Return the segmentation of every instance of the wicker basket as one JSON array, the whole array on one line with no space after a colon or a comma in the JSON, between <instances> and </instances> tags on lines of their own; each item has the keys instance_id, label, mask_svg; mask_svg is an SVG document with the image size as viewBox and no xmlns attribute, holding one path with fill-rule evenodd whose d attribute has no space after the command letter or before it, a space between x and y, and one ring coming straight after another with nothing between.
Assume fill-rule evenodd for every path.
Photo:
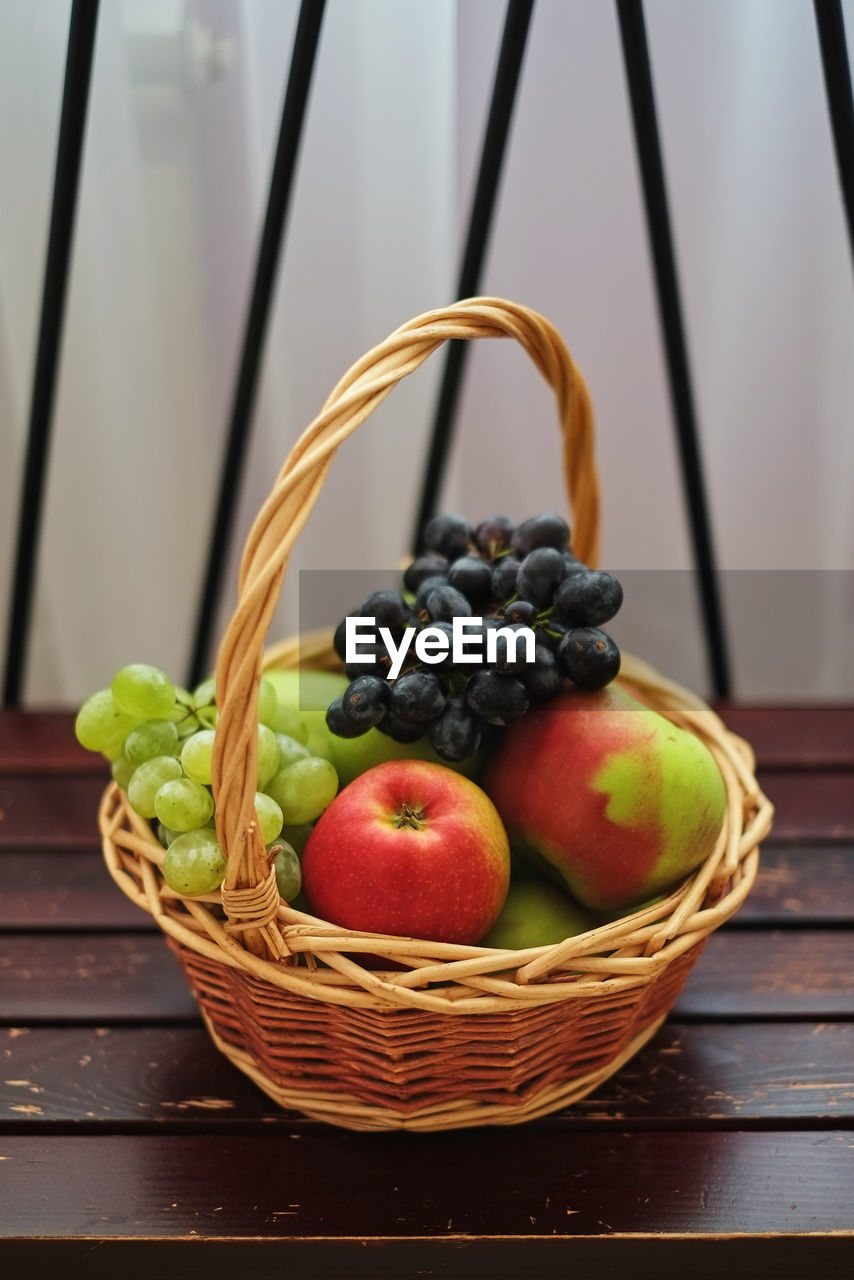
<instances>
[{"instance_id":1,"label":"wicker basket","mask_svg":"<svg viewBox=\"0 0 854 1280\"><path fill-rule=\"evenodd\" d=\"M755 782L751 749L728 731L704 702L627 656L620 678L669 718L703 737L720 766L729 796L725 824L711 857L664 901L559 944L510 952L348 931L292 909L281 901L254 818L257 687L265 665L335 667L330 635L301 637L264 654L264 641L292 548L316 499L337 448L401 379L447 340L512 336L522 345L556 394L573 519L573 551L587 563L596 563L599 489L593 459L592 416L587 391L560 336L546 320L526 308L496 299L474 299L417 317L363 357L343 378L290 454L248 537L240 571L238 603L217 657L217 689L220 708L213 779L219 838L228 862L222 892L202 898L183 899L166 887L162 874L164 850L115 784L105 791L99 816L107 867L125 893L159 922L186 973L212 1038L225 1055L281 1105L348 1128L428 1130L525 1121L577 1101L609 1077L655 1033L677 996L708 935L740 906L756 877L759 842L769 829L773 810ZM359 964L359 954L391 959L388 971Z\"/></svg>"}]
</instances>

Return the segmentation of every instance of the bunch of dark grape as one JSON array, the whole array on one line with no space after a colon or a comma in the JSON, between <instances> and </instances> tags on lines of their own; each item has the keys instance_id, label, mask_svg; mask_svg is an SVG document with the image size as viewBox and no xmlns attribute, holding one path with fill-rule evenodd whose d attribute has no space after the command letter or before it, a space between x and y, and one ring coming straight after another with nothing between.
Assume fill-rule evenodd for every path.
<instances>
[{"instance_id":1,"label":"bunch of dark grape","mask_svg":"<svg viewBox=\"0 0 854 1280\"><path fill-rule=\"evenodd\" d=\"M541 514L517 524L502 515L487 519L474 528L455 514L434 517L424 530L424 549L403 572L402 591L376 591L359 606L358 617L375 619L377 640L368 647L368 656L357 663L346 663L346 619L336 629L334 645L352 683L327 711L327 725L337 735L353 738L375 727L403 744L428 736L439 757L458 762L475 753L490 726L507 726L522 717L531 705L555 695L568 681L585 691L602 688L617 676L621 663L617 644L600 628L620 610L623 591L615 576L586 567L570 552L570 528L560 515ZM535 635L534 660L528 663L522 642L513 654L505 636L497 636L494 663L454 663L451 643L453 618L481 618L473 636L485 643L489 629L529 627ZM391 680L392 659L378 632L384 626L398 645L407 627L441 632L448 637L448 652L429 664L419 660L411 643L403 669Z\"/></svg>"}]
</instances>

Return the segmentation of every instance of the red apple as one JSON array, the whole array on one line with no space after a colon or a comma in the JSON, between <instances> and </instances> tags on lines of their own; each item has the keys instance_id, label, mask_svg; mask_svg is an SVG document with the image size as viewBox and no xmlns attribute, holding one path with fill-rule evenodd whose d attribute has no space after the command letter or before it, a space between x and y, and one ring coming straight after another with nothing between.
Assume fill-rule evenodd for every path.
<instances>
[{"instance_id":1,"label":"red apple","mask_svg":"<svg viewBox=\"0 0 854 1280\"><path fill-rule=\"evenodd\" d=\"M487 770L483 785L493 800L514 843L545 865L587 907L610 909L650 899L685 876L710 855L722 828L726 806L725 786L714 757L700 739L636 700L624 689L613 685L597 692L566 691L506 729Z\"/></svg>"},{"instance_id":2,"label":"red apple","mask_svg":"<svg viewBox=\"0 0 854 1280\"><path fill-rule=\"evenodd\" d=\"M485 935L497 918L508 892L510 872L509 840L494 805L476 784L445 766L414 760L393 760L366 771L342 790L316 823L303 852L303 892L313 914L349 929L457 943L475 943Z\"/></svg>"}]
</instances>

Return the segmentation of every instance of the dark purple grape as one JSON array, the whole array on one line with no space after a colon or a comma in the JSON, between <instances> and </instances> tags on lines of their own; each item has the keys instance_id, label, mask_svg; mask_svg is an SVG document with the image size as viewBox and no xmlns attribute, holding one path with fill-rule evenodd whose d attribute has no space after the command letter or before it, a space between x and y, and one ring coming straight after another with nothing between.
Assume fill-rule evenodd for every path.
<instances>
[{"instance_id":1,"label":"dark purple grape","mask_svg":"<svg viewBox=\"0 0 854 1280\"><path fill-rule=\"evenodd\" d=\"M348 677L352 681L362 675L374 675L385 678L391 666L391 659L385 646L379 638L373 641L365 638L361 638L358 647L359 651L363 656L351 662L345 664L345 671Z\"/></svg>"},{"instance_id":2,"label":"dark purple grape","mask_svg":"<svg viewBox=\"0 0 854 1280\"><path fill-rule=\"evenodd\" d=\"M389 711L376 727L381 732L401 744L413 743L423 737L426 726L422 723L415 724L402 721L393 711Z\"/></svg>"},{"instance_id":3,"label":"dark purple grape","mask_svg":"<svg viewBox=\"0 0 854 1280\"><path fill-rule=\"evenodd\" d=\"M450 566L448 577L449 584L457 589L474 606L483 606L489 602L492 592L492 572L489 565L482 559L471 555L460 557Z\"/></svg>"},{"instance_id":4,"label":"dark purple grape","mask_svg":"<svg viewBox=\"0 0 854 1280\"><path fill-rule=\"evenodd\" d=\"M440 670L450 668L452 664L453 640L453 627L451 621L429 622L419 633L423 635L424 631L439 632L447 638L447 650L439 658L440 651L437 643L434 647L430 643L431 637L426 640L430 653L434 655L434 660L427 665Z\"/></svg>"},{"instance_id":5,"label":"dark purple grape","mask_svg":"<svg viewBox=\"0 0 854 1280\"><path fill-rule=\"evenodd\" d=\"M453 515L441 515L431 518L424 531L424 545L428 550L438 552L452 561L466 554L473 540L473 533L468 523L460 517Z\"/></svg>"},{"instance_id":6,"label":"dark purple grape","mask_svg":"<svg viewBox=\"0 0 854 1280\"><path fill-rule=\"evenodd\" d=\"M535 662L527 665L521 677L532 700L538 701L552 696L560 690L562 679L552 650L539 642L535 647Z\"/></svg>"},{"instance_id":7,"label":"dark purple grape","mask_svg":"<svg viewBox=\"0 0 854 1280\"><path fill-rule=\"evenodd\" d=\"M336 654L343 663L346 658L346 617L338 625L335 630L333 638L333 647Z\"/></svg>"},{"instance_id":8,"label":"dark purple grape","mask_svg":"<svg viewBox=\"0 0 854 1280\"><path fill-rule=\"evenodd\" d=\"M438 755L444 759L453 762L459 762L474 754L480 746L482 736L480 722L470 711L462 698L456 697L449 700L442 714L430 724L428 732L430 741Z\"/></svg>"},{"instance_id":9,"label":"dark purple grape","mask_svg":"<svg viewBox=\"0 0 854 1280\"><path fill-rule=\"evenodd\" d=\"M446 557L434 552L425 552L413 560L403 573L403 584L407 591L415 593L422 582L427 578L432 577L443 578L447 577L449 562Z\"/></svg>"},{"instance_id":10,"label":"dark purple grape","mask_svg":"<svg viewBox=\"0 0 854 1280\"><path fill-rule=\"evenodd\" d=\"M361 675L350 683L341 698L343 713L353 724L367 729L376 726L386 714L391 698L391 688L387 681L375 675Z\"/></svg>"},{"instance_id":11,"label":"dark purple grape","mask_svg":"<svg viewBox=\"0 0 854 1280\"><path fill-rule=\"evenodd\" d=\"M362 726L354 723L348 718L344 712L341 698L336 698L327 709L325 717L327 726L332 733L339 737L346 738L353 738L359 736L368 731L371 726L367 725Z\"/></svg>"},{"instance_id":12,"label":"dark purple grape","mask_svg":"<svg viewBox=\"0 0 854 1280\"><path fill-rule=\"evenodd\" d=\"M360 608L359 616L363 618L374 617L376 628L385 627L398 639L408 625L412 625L413 619L411 609L399 592L387 590L380 590L369 595Z\"/></svg>"},{"instance_id":13,"label":"dark purple grape","mask_svg":"<svg viewBox=\"0 0 854 1280\"><path fill-rule=\"evenodd\" d=\"M509 549L511 539L515 530L515 523L507 517L498 515L484 520L477 527L474 534L474 540L477 547L485 559L492 561L502 552Z\"/></svg>"},{"instance_id":14,"label":"dark purple grape","mask_svg":"<svg viewBox=\"0 0 854 1280\"><path fill-rule=\"evenodd\" d=\"M507 555L497 561L492 570L492 594L494 599L499 602L511 600L517 593L516 585L520 562L514 555Z\"/></svg>"},{"instance_id":15,"label":"dark purple grape","mask_svg":"<svg viewBox=\"0 0 854 1280\"><path fill-rule=\"evenodd\" d=\"M607 572L586 570L573 575L560 584L554 596L554 609L558 617L576 627L597 627L613 618L622 604L623 592L620 582Z\"/></svg>"},{"instance_id":16,"label":"dark purple grape","mask_svg":"<svg viewBox=\"0 0 854 1280\"><path fill-rule=\"evenodd\" d=\"M542 546L531 551L521 563L517 578L517 590L521 597L532 602L540 609L550 606L555 592L564 575L564 565L561 552L554 547Z\"/></svg>"},{"instance_id":17,"label":"dark purple grape","mask_svg":"<svg viewBox=\"0 0 854 1280\"><path fill-rule=\"evenodd\" d=\"M567 550L562 553L565 567L565 579L576 573L589 571L587 566L581 562L571 551Z\"/></svg>"},{"instance_id":18,"label":"dark purple grape","mask_svg":"<svg viewBox=\"0 0 854 1280\"><path fill-rule=\"evenodd\" d=\"M570 534L569 526L561 516L553 514L544 514L529 518L519 525L511 540L511 547L515 555L522 559L537 547L551 547L561 551L568 547Z\"/></svg>"},{"instance_id":19,"label":"dark purple grape","mask_svg":"<svg viewBox=\"0 0 854 1280\"><path fill-rule=\"evenodd\" d=\"M472 609L467 599L455 588L446 583L431 590L423 605L432 621L448 621L452 622L455 617L472 617Z\"/></svg>"},{"instance_id":20,"label":"dark purple grape","mask_svg":"<svg viewBox=\"0 0 854 1280\"><path fill-rule=\"evenodd\" d=\"M427 599L434 589L444 587L448 585L446 576L441 576L433 575L422 580L416 592L414 607L416 614L420 613L425 607Z\"/></svg>"},{"instance_id":21,"label":"dark purple grape","mask_svg":"<svg viewBox=\"0 0 854 1280\"><path fill-rule=\"evenodd\" d=\"M527 600L515 600L505 607L503 615L505 622L511 624L518 623L533 627L537 618L537 608L533 603Z\"/></svg>"},{"instance_id":22,"label":"dark purple grape","mask_svg":"<svg viewBox=\"0 0 854 1280\"><path fill-rule=\"evenodd\" d=\"M446 704L446 695L441 680L434 673L422 670L414 670L400 676L391 687L391 712L404 723L424 725L441 714Z\"/></svg>"},{"instance_id":23,"label":"dark purple grape","mask_svg":"<svg viewBox=\"0 0 854 1280\"><path fill-rule=\"evenodd\" d=\"M552 617L537 625L536 634L539 642L548 647L555 654L561 642L571 628L566 624Z\"/></svg>"},{"instance_id":24,"label":"dark purple grape","mask_svg":"<svg viewBox=\"0 0 854 1280\"><path fill-rule=\"evenodd\" d=\"M462 660L458 662L452 662L453 669L469 675L485 660L487 649L487 637L489 632L502 626L502 620L489 616L479 618L476 624L467 627L462 638Z\"/></svg>"},{"instance_id":25,"label":"dark purple grape","mask_svg":"<svg viewBox=\"0 0 854 1280\"><path fill-rule=\"evenodd\" d=\"M521 718L528 709L530 702L528 694L522 681L513 676L503 676L493 670L481 668L468 681L465 692L466 702L470 710L492 724L507 725Z\"/></svg>"},{"instance_id":26,"label":"dark purple grape","mask_svg":"<svg viewBox=\"0 0 854 1280\"><path fill-rule=\"evenodd\" d=\"M602 688L615 678L620 668L620 652L612 638L597 628L578 627L570 630L562 640L558 650L558 663L565 674L581 689L592 690Z\"/></svg>"},{"instance_id":27,"label":"dark purple grape","mask_svg":"<svg viewBox=\"0 0 854 1280\"><path fill-rule=\"evenodd\" d=\"M525 624L517 624L516 627L503 628L495 637L495 652L494 663L495 669L503 675L522 675L528 666L527 655L529 646L535 651L535 644L531 645L524 635L517 635L512 639L505 633L509 630L517 630Z\"/></svg>"}]
</instances>

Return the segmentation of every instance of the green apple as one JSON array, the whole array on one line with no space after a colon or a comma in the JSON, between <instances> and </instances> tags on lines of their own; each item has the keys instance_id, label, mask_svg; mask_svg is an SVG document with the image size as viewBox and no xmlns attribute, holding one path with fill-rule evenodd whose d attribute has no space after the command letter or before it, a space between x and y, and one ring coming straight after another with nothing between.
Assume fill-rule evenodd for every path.
<instances>
[{"instance_id":1,"label":"green apple","mask_svg":"<svg viewBox=\"0 0 854 1280\"><path fill-rule=\"evenodd\" d=\"M479 945L501 949L520 949L557 943L594 927L594 922L581 906L572 900L567 893L556 886L540 880L524 880L511 883L506 900L496 922Z\"/></svg>"},{"instance_id":2,"label":"green apple","mask_svg":"<svg viewBox=\"0 0 854 1280\"><path fill-rule=\"evenodd\" d=\"M275 688L280 706L299 712L308 729L307 747L312 755L321 757L335 763L330 743L331 736L326 726L325 713L329 704L342 694L348 684L346 676L331 672L308 669L280 669L272 668L265 671L264 675Z\"/></svg>"}]
</instances>

